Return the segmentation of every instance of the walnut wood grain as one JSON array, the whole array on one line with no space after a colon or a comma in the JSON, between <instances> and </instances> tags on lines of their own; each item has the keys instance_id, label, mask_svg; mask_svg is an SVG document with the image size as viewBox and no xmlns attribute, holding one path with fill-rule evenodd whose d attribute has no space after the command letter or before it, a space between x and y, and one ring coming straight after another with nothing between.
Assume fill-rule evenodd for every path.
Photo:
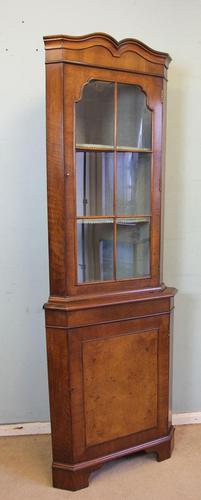
<instances>
[{"instance_id":1,"label":"walnut wood grain","mask_svg":"<svg viewBox=\"0 0 201 500\"><path fill-rule=\"evenodd\" d=\"M170 55L152 49L138 40L130 39L124 39L119 42L107 34L101 33L95 33L79 37L75 37L63 35L48 36L44 37L44 41L46 49L46 63L56 62L60 60L67 62L74 62L74 64L78 64L104 68L108 67L129 72L135 72L148 75L151 74L166 78L167 74L166 71L171 60Z\"/></svg>"},{"instance_id":2,"label":"walnut wood grain","mask_svg":"<svg viewBox=\"0 0 201 500\"><path fill-rule=\"evenodd\" d=\"M95 444L143 431L157 426L157 397L158 375L158 330L138 333L131 333L117 337L86 341L82 343L84 400L86 428L86 446L91 446ZM137 367L141 364L141 370Z\"/></svg>"}]
</instances>

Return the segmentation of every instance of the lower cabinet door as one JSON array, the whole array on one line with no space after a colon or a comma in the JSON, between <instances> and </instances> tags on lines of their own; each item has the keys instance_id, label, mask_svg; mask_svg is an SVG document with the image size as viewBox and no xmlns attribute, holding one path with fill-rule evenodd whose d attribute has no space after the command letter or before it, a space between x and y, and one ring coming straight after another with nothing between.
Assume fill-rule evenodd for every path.
<instances>
[{"instance_id":1,"label":"lower cabinet door","mask_svg":"<svg viewBox=\"0 0 201 500\"><path fill-rule=\"evenodd\" d=\"M136 319L77 328L69 331L69 354L71 390L71 407L74 460L79 461L105 455L150 441L167 433L168 429L169 366L169 315L164 315L151 318Z\"/></svg>"}]
</instances>

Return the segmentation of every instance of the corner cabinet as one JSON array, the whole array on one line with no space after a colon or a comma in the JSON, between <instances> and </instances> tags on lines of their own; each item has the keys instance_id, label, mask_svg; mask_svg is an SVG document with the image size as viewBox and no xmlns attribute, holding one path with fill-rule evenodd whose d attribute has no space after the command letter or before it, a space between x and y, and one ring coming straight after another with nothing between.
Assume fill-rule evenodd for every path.
<instances>
[{"instance_id":1,"label":"corner cabinet","mask_svg":"<svg viewBox=\"0 0 201 500\"><path fill-rule=\"evenodd\" d=\"M46 53L48 212L50 277L50 297L45 306L53 456L53 483L55 487L73 490L87 487L90 473L108 461L143 450L147 452L156 452L159 461L170 457L173 441L173 428L171 422L171 326L175 288L166 288L162 281L163 213L163 186L166 84L169 55L151 49L137 40L129 39L118 42L106 34L97 33L81 37L49 36L44 38Z\"/></svg>"}]
</instances>

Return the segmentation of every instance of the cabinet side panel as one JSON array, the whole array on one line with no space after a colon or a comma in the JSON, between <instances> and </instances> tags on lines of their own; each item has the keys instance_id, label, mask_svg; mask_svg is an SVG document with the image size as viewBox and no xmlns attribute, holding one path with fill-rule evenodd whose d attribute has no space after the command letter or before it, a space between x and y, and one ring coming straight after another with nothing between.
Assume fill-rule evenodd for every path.
<instances>
[{"instance_id":1,"label":"cabinet side panel","mask_svg":"<svg viewBox=\"0 0 201 500\"><path fill-rule=\"evenodd\" d=\"M47 138L47 172L48 194L48 218L49 240L49 256L50 278L50 295L65 296L65 208L64 185L64 166L63 143L63 64L46 65L46 116Z\"/></svg>"},{"instance_id":2,"label":"cabinet side panel","mask_svg":"<svg viewBox=\"0 0 201 500\"><path fill-rule=\"evenodd\" d=\"M169 334L170 344L169 342L170 348L169 367L169 409L168 420L169 428L172 424L172 395L173 375L173 334L174 314L174 300L172 297L171 301L171 305L172 309L170 313L169 322Z\"/></svg>"},{"instance_id":3,"label":"cabinet side panel","mask_svg":"<svg viewBox=\"0 0 201 500\"><path fill-rule=\"evenodd\" d=\"M53 450L53 460L59 462L71 461L72 454L71 431L70 393L69 386L68 353L68 333L64 330L53 328L47 328L46 341L47 339L48 372L49 386L50 409L51 415L52 446Z\"/></svg>"}]
</instances>

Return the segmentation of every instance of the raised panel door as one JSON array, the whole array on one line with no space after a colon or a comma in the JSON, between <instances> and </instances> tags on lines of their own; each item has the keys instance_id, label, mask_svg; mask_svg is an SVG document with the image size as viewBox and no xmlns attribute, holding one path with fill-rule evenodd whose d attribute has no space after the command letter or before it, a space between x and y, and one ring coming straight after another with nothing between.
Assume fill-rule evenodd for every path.
<instances>
[{"instance_id":1,"label":"raised panel door","mask_svg":"<svg viewBox=\"0 0 201 500\"><path fill-rule=\"evenodd\" d=\"M69 331L69 340L71 393L74 451L76 460L81 460L106 453L115 451L119 449L134 446L140 442L152 440L157 436L167 433L168 419L168 385L169 363L168 359L169 347L169 320L168 315L154 318L136 319L108 324L103 324L74 329Z\"/></svg>"}]
</instances>

